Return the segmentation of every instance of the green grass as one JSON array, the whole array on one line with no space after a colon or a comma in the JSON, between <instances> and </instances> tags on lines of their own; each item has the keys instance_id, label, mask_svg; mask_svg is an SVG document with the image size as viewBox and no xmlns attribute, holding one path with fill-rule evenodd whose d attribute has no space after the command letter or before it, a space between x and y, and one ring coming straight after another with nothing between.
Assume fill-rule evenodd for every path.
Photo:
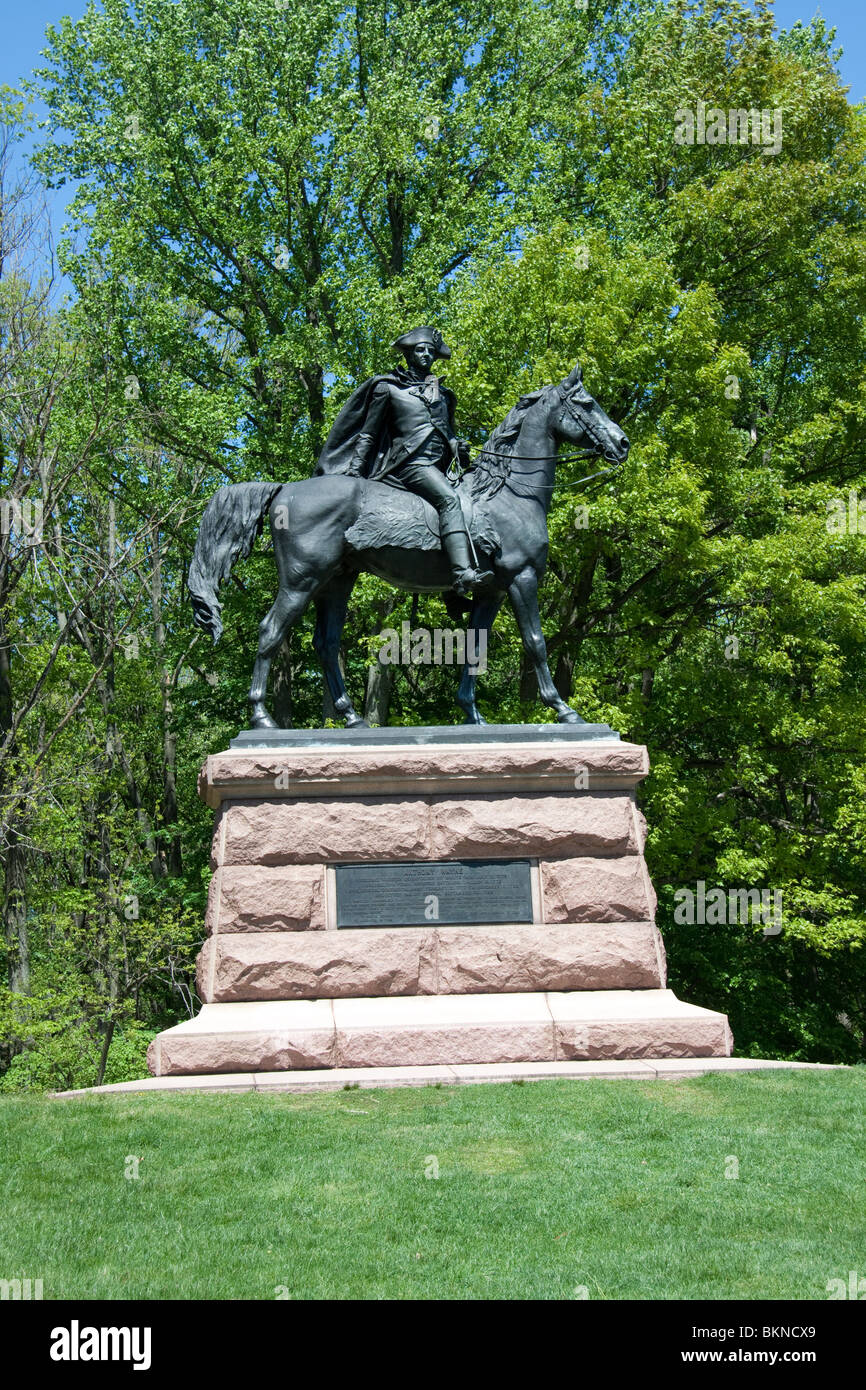
<instances>
[{"instance_id":1,"label":"green grass","mask_svg":"<svg viewBox=\"0 0 866 1390\"><path fill-rule=\"evenodd\" d=\"M280 1285L294 1298L574 1298L582 1285L593 1299L768 1298L823 1299L828 1279L866 1271L863 1200L866 1173L866 1067L845 1072L714 1075L682 1082L581 1081L296 1095L158 1095L67 1100L12 1098L0 1102L0 1278L42 1277L45 1297L271 1299ZM128 1154L141 1158L139 1180L123 1177Z\"/></svg>"}]
</instances>

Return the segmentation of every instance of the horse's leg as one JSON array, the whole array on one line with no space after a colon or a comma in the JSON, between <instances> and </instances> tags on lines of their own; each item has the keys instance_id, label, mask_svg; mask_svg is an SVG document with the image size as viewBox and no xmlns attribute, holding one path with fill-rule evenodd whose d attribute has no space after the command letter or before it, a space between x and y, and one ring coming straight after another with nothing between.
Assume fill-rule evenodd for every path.
<instances>
[{"instance_id":1,"label":"horse's leg","mask_svg":"<svg viewBox=\"0 0 866 1390\"><path fill-rule=\"evenodd\" d=\"M341 637L346 618L349 598L355 581L354 574L331 581L319 594L316 599L317 618L313 642L324 671L325 677L336 711L344 720L346 727L369 727L366 721L356 713L346 689L339 663L339 653Z\"/></svg>"},{"instance_id":2,"label":"horse's leg","mask_svg":"<svg viewBox=\"0 0 866 1390\"><path fill-rule=\"evenodd\" d=\"M300 617L313 597L322 591L339 571L343 553L345 532L357 515L360 499L360 483L347 486L347 479L335 477L286 485L275 497L270 507L270 521L278 579L277 599L259 627L259 643L250 692L252 727L267 728L277 727L264 705L270 664L288 630Z\"/></svg>"},{"instance_id":3,"label":"horse's leg","mask_svg":"<svg viewBox=\"0 0 866 1390\"><path fill-rule=\"evenodd\" d=\"M477 659L481 654L481 635L483 631L485 644L505 594L495 594L478 598L474 602L469 615L468 630L474 631L474 653L476 660L474 665L468 661L464 666L456 697L456 701L466 715L465 724L485 725L487 721L481 715L476 703L476 686L478 674L484 667L479 665Z\"/></svg>"},{"instance_id":4,"label":"horse's leg","mask_svg":"<svg viewBox=\"0 0 866 1390\"><path fill-rule=\"evenodd\" d=\"M542 701L556 711L559 722L581 724L586 722L562 700L555 686L548 667L546 645L542 630L538 605L538 575L532 566L528 566L515 577L508 591L525 650L534 665Z\"/></svg>"},{"instance_id":5,"label":"horse's leg","mask_svg":"<svg viewBox=\"0 0 866 1390\"><path fill-rule=\"evenodd\" d=\"M259 626L259 641L249 694L251 709L250 728L275 728L279 727L267 710L264 703L271 662L279 647L285 634L301 615L309 602L315 588L314 581L309 581L305 589L289 591L281 582L275 602Z\"/></svg>"}]
</instances>

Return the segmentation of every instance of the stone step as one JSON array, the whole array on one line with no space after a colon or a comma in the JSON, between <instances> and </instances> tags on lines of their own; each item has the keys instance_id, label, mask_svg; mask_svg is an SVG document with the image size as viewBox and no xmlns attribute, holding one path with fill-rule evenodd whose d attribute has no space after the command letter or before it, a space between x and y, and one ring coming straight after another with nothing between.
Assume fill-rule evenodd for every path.
<instances>
[{"instance_id":1,"label":"stone step","mask_svg":"<svg viewBox=\"0 0 866 1390\"><path fill-rule=\"evenodd\" d=\"M827 1064L785 1060L705 1056L699 1057L557 1062L543 1062L353 1068L337 1068L325 1070L172 1075L51 1093L54 1098L123 1095L161 1091L180 1093L208 1092L311 1093L342 1090L492 1084L516 1082L602 1080L682 1080L714 1073L739 1073L776 1070L817 1071L847 1069L841 1064Z\"/></svg>"},{"instance_id":2,"label":"stone step","mask_svg":"<svg viewBox=\"0 0 866 1390\"><path fill-rule=\"evenodd\" d=\"M329 999L205 1004L197 1017L160 1034L148 1050L148 1066L154 1076L343 1068L479 1064L539 1061L726 1056L732 1052L732 1038L725 1015L679 1001L669 989L631 990Z\"/></svg>"},{"instance_id":3,"label":"stone step","mask_svg":"<svg viewBox=\"0 0 866 1390\"><path fill-rule=\"evenodd\" d=\"M198 993L205 1003L394 996L588 990L659 989L665 985L665 957L660 933L651 922L485 925L345 929L319 932L223 934L207 939L198 959Z\"/></svg>"}]
</instances>

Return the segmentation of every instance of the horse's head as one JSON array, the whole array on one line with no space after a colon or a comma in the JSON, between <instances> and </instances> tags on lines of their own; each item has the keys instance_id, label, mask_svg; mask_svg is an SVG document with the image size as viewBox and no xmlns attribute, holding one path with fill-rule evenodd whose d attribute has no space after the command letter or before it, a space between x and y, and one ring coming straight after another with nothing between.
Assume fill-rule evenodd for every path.
<instances>
[{"instance_id":1,"label":"horse's head","mask_svg":"<svg viewBox=\"0 0 866 1390\"><path fill-rule=\"evenodd\" d=\"M566 442L605 458L609 463L620 464L626 460L629 450L629 441L624 433L606 414L582 384L582 371L578 363L566 379L553 389L558 393L560 408L552 426L558 442Z\"/></svg>"}]
</instances>

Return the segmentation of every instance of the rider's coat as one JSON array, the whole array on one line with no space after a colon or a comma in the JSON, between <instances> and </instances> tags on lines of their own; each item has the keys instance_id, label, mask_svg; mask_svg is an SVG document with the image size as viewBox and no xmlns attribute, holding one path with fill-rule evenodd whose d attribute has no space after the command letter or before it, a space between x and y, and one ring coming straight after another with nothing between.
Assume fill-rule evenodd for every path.
<instances>
[{"instance_id":1,"label":"rider's coat","mask_svg":"<svg viewBox=\"0 0 866 1390\"><path fill-rule=\"evenodd\" d=\"M368 379L352 395L336 419L318 461L315 475L356 472L373 480L382 481L397 473L405 462L432 464L441 469L446 468L456 453L457 443L454 424L455 396L433 373L422 382L403 369Z\"/></svg>"}]
</instances>

